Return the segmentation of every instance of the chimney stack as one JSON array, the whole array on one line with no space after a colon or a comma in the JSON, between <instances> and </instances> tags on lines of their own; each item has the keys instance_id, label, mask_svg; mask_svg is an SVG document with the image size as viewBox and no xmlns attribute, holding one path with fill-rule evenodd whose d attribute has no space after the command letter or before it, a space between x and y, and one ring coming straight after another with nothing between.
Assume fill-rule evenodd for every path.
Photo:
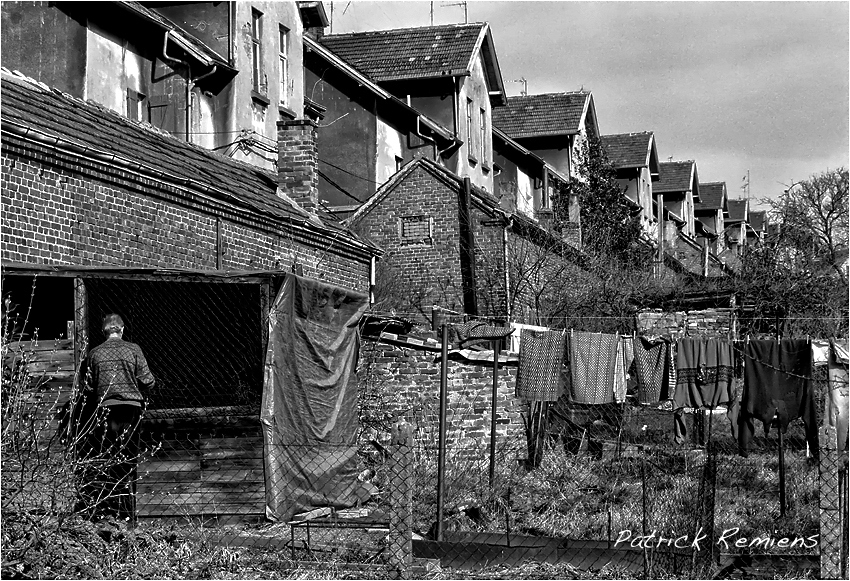
<instances>
[{"instance_id":1,"label":"chimney stack","mask_svg":"<svg viewBox=\"0 0 850 581\"><path fill-rule=\"evenodd\" d=\"M315 214L318 207L318 162L317 139L317 124L308 119L278 121L278 184L286 193L308 212Z\"/></svg>"}]
</instances>

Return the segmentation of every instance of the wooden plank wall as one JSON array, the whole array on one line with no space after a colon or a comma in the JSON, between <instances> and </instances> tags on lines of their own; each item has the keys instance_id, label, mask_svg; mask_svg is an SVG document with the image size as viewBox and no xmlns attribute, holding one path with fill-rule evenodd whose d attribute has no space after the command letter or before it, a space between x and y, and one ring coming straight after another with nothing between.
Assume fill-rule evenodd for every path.
<instances>
[{"instance_id":1,"label":"wooden plank wall","mask_svg":"<svg viewBox=\"0 0 850 581\"><path fill-rule=\"evenodd\" d=\"M210 517L228 521L262 518L265 511L265 490L263 460L263 440L258 415L248 416L209 415L197 417L168 417L178 410L152 410L144 423L142 438L146 446L154 451L139 465L137 491L137 508L139 517Z\"/></svg>"}]
</instances>

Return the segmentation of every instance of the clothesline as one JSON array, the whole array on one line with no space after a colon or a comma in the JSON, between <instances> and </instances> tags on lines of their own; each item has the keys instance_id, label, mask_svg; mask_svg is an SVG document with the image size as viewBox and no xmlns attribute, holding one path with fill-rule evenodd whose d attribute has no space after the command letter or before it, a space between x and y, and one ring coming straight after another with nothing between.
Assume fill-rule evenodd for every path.
<instances>
[{"instance_id":1,"label":"clothesline","mask_svg":"<svg viewBox=\"0 0 850 581\"><path fill-rule=\"evenodd\" d=\"M673 315L673 312L660 312L647 311L640 313L617 315L582 315L560 316L546 316L545 321L590 320L622 320L631 319L644 313L648 314ZM471 318L496 322L504 322L504 317L481 315L472 315L440 307L438 312L462 318ZM370 310L370 314L400 317L417 317L422 316L423 312L407 311L390 311ZM820 320L824 321L837 320L846 320L846 317L797 317L783 316L778 320L787 321ZM758 320L775 321L777 317L767 316L743 316L735 315L735 321L754 321Z\"/></svg>"}]
</instances>

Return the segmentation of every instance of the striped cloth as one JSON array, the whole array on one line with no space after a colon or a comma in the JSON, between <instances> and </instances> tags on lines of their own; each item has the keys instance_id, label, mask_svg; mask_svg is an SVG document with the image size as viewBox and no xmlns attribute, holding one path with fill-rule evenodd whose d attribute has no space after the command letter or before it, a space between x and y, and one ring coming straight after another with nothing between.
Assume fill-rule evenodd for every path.
<instances>
[{"instance_id":1,"label":"striped cloth","mask_svg":"<svg viewBox=\"0 0 850 581\"><path fill-rule=\"evenodd\" d=\"M519 366L516 383L516 396L527 400L538 401L557 401L561 393L561 373L565 348L565 335L563 331L547 331L539 332L523 329L521 333L519 356Z\"/></svg>"},{"instance_id":2,"label":"striped cloth","mask_svg":"<svg viewBox=\"0 0 850 581\"><path fill-rule=\"evenodd\" d=\"M577 403L594 404L601 404L614 402L614 379L617 357L618 335L571 331L570 342L570 362L572 373L573 400Z\"/></svg>"},{"instance_id":3,"label":"striped cloth","mask_svg":"<svg viewBox=\"0 0 850 581\"><path fill-rule=\"evenodd\" d=\"M491 341L495 339L501 339L512 334L514 329L507 327L499 327L486 324L480 321L472 321L464 323L455 324L454 328L458 336L458 340L460 344L467 344Z\"/></svg>"}]
</instances>

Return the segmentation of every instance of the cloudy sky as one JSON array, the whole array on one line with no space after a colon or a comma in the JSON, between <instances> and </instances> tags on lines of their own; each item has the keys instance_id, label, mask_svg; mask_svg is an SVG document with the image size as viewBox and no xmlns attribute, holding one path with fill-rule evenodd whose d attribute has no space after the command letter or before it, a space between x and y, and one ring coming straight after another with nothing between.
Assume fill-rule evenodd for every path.
<instances>
[{"instance_id":1,"label":"cloudy sky","mask_svg":"<svg viewBox=\"0 0 850 581\"><path fill-rule=\"evenodd\" d=\"M750 171L751 199L780 195L784 186L830 168L848 165L848 2L531 2L474 0L467 3L469 22L489 21L508 95L519 95L523 84L511 81L525 77L530 94L584 89L593 91L601 133L608 134L636 131L654 131L660 159L696 159L700 181L725 181L731 198L741 195L742 177ZM401 2L355 0L324 3L333 16L332 33L429 25L432 2L419 0ZM464 22L464 8L455 0L434 1L434 23Z\"/></svg>"}]
</instances>

